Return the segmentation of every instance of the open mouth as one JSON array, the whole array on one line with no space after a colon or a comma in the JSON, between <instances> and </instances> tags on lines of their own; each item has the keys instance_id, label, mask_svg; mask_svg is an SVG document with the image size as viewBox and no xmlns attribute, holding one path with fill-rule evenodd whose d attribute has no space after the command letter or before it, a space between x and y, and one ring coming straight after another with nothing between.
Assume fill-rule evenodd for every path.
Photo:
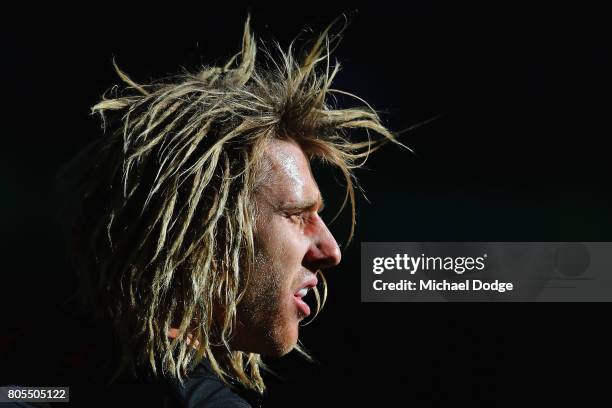
<instances>
[{"instance_id":1,"label":"open mouth","mask_svg":"<svg viewBox=\"0 0 612 408\"><path fill-rule=\"evenodd\" d=\"M310 314L310 308L307 303L306 304L302 298L308 293L308 288L303 288L294 294L294 298L297 306L300 313L304 317L308 317Z\"/></svg>"},{"instance_id":2,"label":"open mouth","mask_svg":"<svg viewBox=\"0 0 612 408\"><path fill-rule=\"evenodd\" d=\"M313 275L304 281L300 287L294 294L294 299L299 312L304 318L309 316L311 311L308 305L303 299L308 293L310 289L314 288L318 283L317 278Z\"/></svg>"}]
</instances>

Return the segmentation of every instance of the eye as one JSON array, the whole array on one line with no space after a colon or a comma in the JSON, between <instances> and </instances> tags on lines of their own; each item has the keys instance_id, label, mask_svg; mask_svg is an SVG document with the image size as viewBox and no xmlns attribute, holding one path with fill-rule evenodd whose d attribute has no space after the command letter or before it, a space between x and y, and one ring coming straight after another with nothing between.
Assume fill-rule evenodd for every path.
<instances>
[{"instance_id":1,"label":"eye","mask_svg":"<svg viewBox=\"0 0 612 408\"><path fill-rule=\"evenodd\" d=\"M318 215L314 210L308 209L294 209L292 210L286 210L281 212L283 217L287 219L292 223L300 226L304 226L307 224L313 223Z\"/></svg>"},{"instance_id":2,"label":"eye","mask_svg":"<svg viewBox=\"0 0 612 408\"><path fill-rule=\"evenodd\" d=\"M285 213L285 217L289 219L290 221L291 222L298 225L303 226L311 221L311 214L307 211L294 211L296 212L291 212Z\"/></svg>"},{"instance_id":3,"label":"eye","mask_svg":"<svg viewBox=\"0 0 612 408\"><path fill-rule=\"evenodd\" d=\"M300 212L296 212L298 213L289 213L286 215L291 221L300 223L304 222L304 213Z\"/></svg>"}]
</instances>

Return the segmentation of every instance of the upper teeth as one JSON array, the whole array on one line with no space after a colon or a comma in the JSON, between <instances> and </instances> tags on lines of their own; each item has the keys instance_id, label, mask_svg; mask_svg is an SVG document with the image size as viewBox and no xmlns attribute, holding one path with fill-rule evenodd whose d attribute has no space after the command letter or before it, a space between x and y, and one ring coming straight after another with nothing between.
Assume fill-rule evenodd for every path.
<instances>
[{"instance_id":1,"label":"upper teeth","mask_svg":"<svg viewBox=\"0 0 612 408\"><path fill-rule=\"evenodd\" d=\"M307 292L308 292L308 288L303 288L297 292L297 296L302 297L306 296Z\"/></svg>"}]
</instances>

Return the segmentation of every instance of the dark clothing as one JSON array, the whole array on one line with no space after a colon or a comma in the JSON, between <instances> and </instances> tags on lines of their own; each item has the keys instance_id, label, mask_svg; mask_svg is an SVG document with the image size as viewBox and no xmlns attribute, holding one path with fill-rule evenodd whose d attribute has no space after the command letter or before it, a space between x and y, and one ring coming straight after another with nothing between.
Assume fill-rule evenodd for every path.
<instances>
[{"instance_id":1,"label":"dark clothing","mask_svg":"<svg viewBox=\"0 0 612 408\"><path fill-rule=\"evenodd\" d=\"M251 405L241 396L237 392L221 381L212 369L208 360L204 359L198 365L190 374L188 379L184 381L182 386L175 380L172 381L172 387L175 394L175 398L179 401L181 407L190 408L235 408L251 408Z\"/></svg>"},{"instance_id":2,"label":"dark clothing","mask_svg":"<svg viewBox=\"0 0 612 408\"><path fill-rule=\"evenodd\" d=\"M111 383L109 382L116 370L120 349L114 343L111 327L103 322L92 323L77 321L67 321L62 324L53 319L56 328L36 326L37 332L22 332L13 341L0 350L0 385L17 384L24 386L70 386L70 406L91 408L115 406L140 406L164 408L252 407L261 405L259 394L237 387L231 387L222 382L212 370L208 360L201 361L180 386L176 380L170 380L159 377L154 379L139 375L136 379L127 370ZM59 327L70 336L46 336L41 348L38 333L52 334L58 331Z\"/></svg>"}]
</instances>

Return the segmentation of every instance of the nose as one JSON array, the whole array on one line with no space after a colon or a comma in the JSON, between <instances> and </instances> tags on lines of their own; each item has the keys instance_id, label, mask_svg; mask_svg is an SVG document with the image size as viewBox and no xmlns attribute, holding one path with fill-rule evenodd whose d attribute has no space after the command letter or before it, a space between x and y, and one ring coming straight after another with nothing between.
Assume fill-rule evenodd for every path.
<instances>
[{"instance_id":1,"label":"nose","mask_svg":"<svg viewBox=\"0 0 612 408\"><path fill-rule=\"evenodd\" d=\"M312 240L304 259L304 266L312 270L324 269L338 265L341 260L341 251L335 239L321 218L317 216L316 229L312 236Z\"/></svg>"}]
</instances>

